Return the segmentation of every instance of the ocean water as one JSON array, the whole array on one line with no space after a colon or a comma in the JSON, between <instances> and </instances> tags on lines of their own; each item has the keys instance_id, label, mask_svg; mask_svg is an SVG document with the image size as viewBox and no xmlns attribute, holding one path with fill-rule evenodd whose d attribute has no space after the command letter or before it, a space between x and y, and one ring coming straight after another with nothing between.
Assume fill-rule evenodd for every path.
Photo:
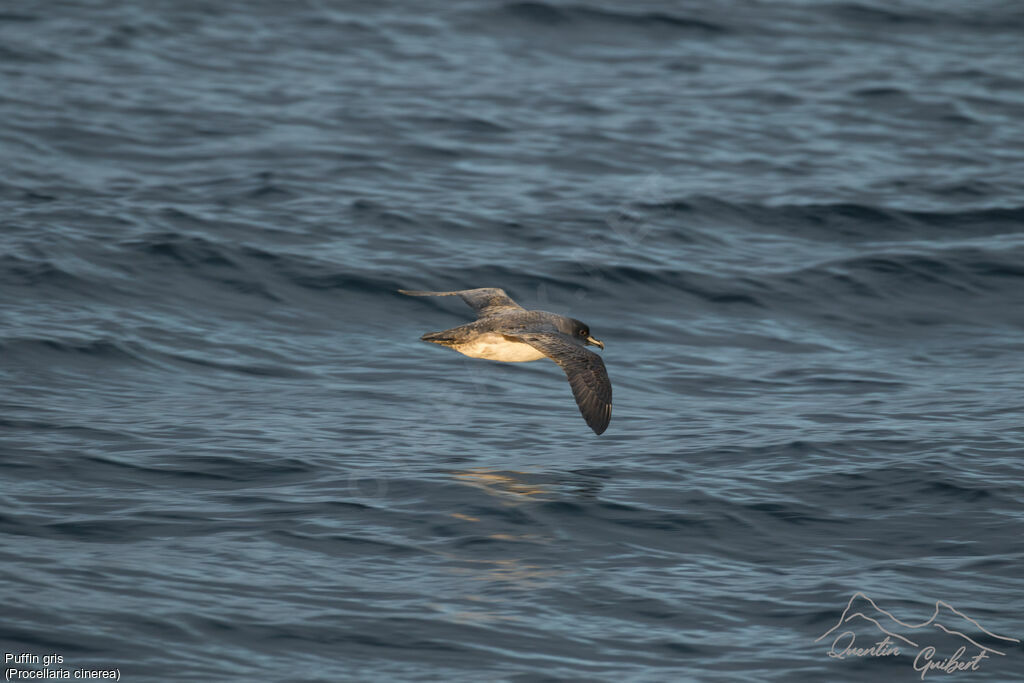
<instances>
[{"instance_id":1,"label":"ocean water","mask_svg":"<svg viewBox=\"0 0 1024 683\"><path fill-rule=\"evenodd\" d=\"M1018 2L658 1L166 2L8 0L0 12L0 637L9 671L117 670L125 681L919 681L922 648L987 656L953 677L934 669L923 680L1024 680L1024 71L1024 12ZM466 358L417 338L472 319L458 298L411 299L395 290L502 287L522 305L581 318L603 342L616 406L608 432L596 437L581 419L561 370L549 361L507 365ZM882 639L886 627L900 654L828 655L846 630L863 649Z\"/></svg>"}]
</instances>

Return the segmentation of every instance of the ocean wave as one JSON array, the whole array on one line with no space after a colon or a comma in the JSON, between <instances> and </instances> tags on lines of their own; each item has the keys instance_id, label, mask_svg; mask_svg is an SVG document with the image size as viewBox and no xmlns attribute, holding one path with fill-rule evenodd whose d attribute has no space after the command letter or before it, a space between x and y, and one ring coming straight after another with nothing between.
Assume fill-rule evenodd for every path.
<instances>
[{"instance_id":1,"label":"ocean wave","mask_svg":"<svg viewBox=\"0 0 1024 683\"><path fill-rule=\"evenodd\" d=\"M6 357L17 358L29 364L44 362L44 356L66 356L87 358L89 362L104 361L118 364L146 362L143 354L137 344L109 339L66 339L44 338L10 338L0 340L0 349Z\"/></svg>"},{"instance_id":2,"label":"ocean wave","mask_svg":"<svg viewBox=\"0 0 1024 683\"><path fill-rule=\"evenodd\" d=\"M916 253L885 252L862 255L830 262L774 278L776 280L785 279L792 283L804 283L811 291L820 292L818 286L829 280L834 281L841 280L861 288L851 293L856 297L884 298L889 300L916 295L928 296L940 305L947 304L949 295L964 295L968 298L984 294L988 296L1001 292L1012 298L1019 298L1020 282L1006 282L1007 278L1024 278L1024 268L1020 264L1024 248L1001 252L962 248Z\"/></svg>"},{"instance_id":3,"label":"ocean wave","mask_svg":"<svg viewBox=\"0 0 1024 683\"><path fill-rule=\"evenodd\" d=\"M559 6L544 2L513 2L503 5L498 12L505 17L546 26L571 27L575 25L592 27L597 26L617 30L625 28L652 29L667 29L690 32L694 31L709 34L719 34L728 32L728 28L721 24L665 12L632 12L575 5Z\"/></svg>"},{"instance_id":4,"label":"ocean wave","mask_svg":"<svg viewBox=\"0 0 1024 683\"><path fill-rule=\"evenodd\" d=\"M44 258L29 258L10 253L0 255L0 282L8 285L37 287L46 286L56 286L70 289L82 286L84 282L82 278L62 268L51 260Z\"/></svg>"},{"instance_id":5,"label":"ocean wave","mask_svg":"<svg viewBox=\"0 0 1024 683\"><path fill-rule=\"evenodd\" d=\"M892 3L839 3L826 8L827 12L840 21L850 24L868 27L891 28L928 28L937 27L962 29L967 27L1000 31L1014 31L1024 24L1024 13L1016 3L979 3L975 5L938 4L924 5L899 5Z\"/></svg>"},{"instance_id":6,"label":"ocean wave","mask_svg":"<svg viewBox=\"0 0 1024 683\"><path fill-rule=\"evenodd\" d=\"M86 372L101 364L106 368L115 368L120 372L128 373L141 366L165 372L177 372L183 368L196 367L236 374L265 378L297 379L310 378L311 374L298 368L286 358L280 358L278 362L259 362L254 357L266 358L275 355L266 349L266 342L253 342L247 354L244 349L232 349L230 360L218 356L225 355L215 347L178 350L167 347L161 348L138 340L102 339L12 338L0 340L0 350L6 358L16 360L28 365L44 365L48 367L75 366Z\"/></svg>"},{"instance_id":7,"label":"ocean wave","mask_svg":"<svg viewBox=\"0 0 1024 683\"><path fill-rule=\"evenodd\" d=\"M904 209L845 202L771 205L745 202L733 202L708 196L698 196L690 198L650 202L638 202L636 206L647 211L686 215L688 219L701 223L736 224L771 229L804 236L818 236L824 239L846 239L873 240L904 237L914 234L933 236L963 235L972 236L1024 232L1024 206L974 208L957 211L935 211Z\"/></svg>"}]
</instances>

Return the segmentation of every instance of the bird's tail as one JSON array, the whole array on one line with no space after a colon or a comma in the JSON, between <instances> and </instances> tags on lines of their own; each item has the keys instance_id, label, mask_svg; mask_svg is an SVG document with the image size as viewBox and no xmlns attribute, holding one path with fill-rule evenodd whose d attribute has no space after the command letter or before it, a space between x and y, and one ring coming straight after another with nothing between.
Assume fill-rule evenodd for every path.
<instances>
[{"instance_id":1,"label":"bird's tail","mask_svg":"<svg viewBox=\"0 0 1024 683\"><path fill-rule=\"evenodd\" d=\"M421 340L426 342L435 343L444 346L451 346L455 343L455 339L450 330L427 333L421 336Z\"/></svg>"}]
</instances>

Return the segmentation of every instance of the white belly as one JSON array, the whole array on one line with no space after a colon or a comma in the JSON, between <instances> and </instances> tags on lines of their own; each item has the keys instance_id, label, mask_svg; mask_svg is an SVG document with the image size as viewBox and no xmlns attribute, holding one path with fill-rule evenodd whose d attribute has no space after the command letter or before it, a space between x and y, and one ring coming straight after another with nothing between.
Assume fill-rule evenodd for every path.
<instances>
[{"instance_id":1,"label":"white belly","mask_svg":"<svg viewBox=\"0 0 1024 683\"><path fill-rule=\"evenodd\" d=\"M452 347L458 352L470 357L507 362L526 362L544 358L544 354L533 347L525 343L509 341L499 334L483 334L471 343L459 344Z\"/></svg>"}]
</instances>

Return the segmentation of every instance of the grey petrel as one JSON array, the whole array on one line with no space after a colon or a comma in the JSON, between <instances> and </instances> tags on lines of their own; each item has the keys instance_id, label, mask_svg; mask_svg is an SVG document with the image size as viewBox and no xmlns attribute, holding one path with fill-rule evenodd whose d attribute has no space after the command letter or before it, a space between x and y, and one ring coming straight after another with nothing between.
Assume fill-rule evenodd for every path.
<instances>
[{"instance_id":1,"label":"grey petrel","mask_svg":"<svg viewBox=\"0 0 1024 683\"><path fill-rule=\"evenodd\" d=\"M508 362L526 362L548 357L562 367L566 374L582 416L595 433L599 435L605 431L611 419L612 389L603 361L599 355L585 348L588 344L604 349L604 344L591 336L587 325L575 319L543 311L529 311L518 305L500 288L480 288L446 292L397 290L403 294L414 296L460 296L477 314L477 321L443 331L424 334L421 340L449 347L469 357Z\"/></svg>"}]
</instances>

